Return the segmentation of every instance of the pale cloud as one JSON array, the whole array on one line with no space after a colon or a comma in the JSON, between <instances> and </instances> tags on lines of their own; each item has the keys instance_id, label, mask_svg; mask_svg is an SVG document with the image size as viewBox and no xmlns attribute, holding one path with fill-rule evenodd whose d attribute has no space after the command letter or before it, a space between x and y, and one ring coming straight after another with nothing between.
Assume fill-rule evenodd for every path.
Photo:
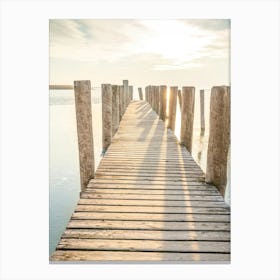
<instances>
[{"instance_id":1,"label":"pale cloud","mask_svg":"<svg viewBox=\"0 0 280 280\"><path fill-rule=\"evenodd\" d=\"M203 29L199 24L196 26L193 19L189 25L188 21L178 20L52 20L50 24L50 57L87 61L107 60L113 62L123 59L131 55L150 53L158 54L164 59L169 59L172 65L181 64L206 56L221 56L226 55L225 51L228 47L228 32L222 31Z\"/></svg>"},{"instance_id":2,"label":"pale cloud","mask_svg":"<svg viewBox=\"0 0 280 280\"><path fill-rule=\"evenodd\" d=\"M230 27L230 20L224 20L124 20L96 19L80 20L50 20L50 65L53 70L62 61L73 64L78 63L80 68L81 63L94 65L98 65L100 72L105 72L100 67L109 67L113 69L123 69L128 65L132 65L131 59L135 60L141 69L147 73L150 71L151 73L169 71L181 71L206 67L209 59L225 60L229 61ZM56 70L56 75L64 70L61 63L61 71Z\"/></svg>"}]
</instances>

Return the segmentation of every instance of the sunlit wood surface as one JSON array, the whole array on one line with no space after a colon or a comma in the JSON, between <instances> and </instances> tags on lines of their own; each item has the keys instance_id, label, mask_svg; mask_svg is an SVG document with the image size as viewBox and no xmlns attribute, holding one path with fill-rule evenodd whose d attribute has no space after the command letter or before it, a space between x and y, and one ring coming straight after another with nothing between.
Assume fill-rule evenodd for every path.
<instances>
[{"instance_id":1,"label":"sunlit wood surface","mask_svg":"<svg viewBox=\"0 0 280 280\"><path fill-rule=\"evenodd\" d=\"M53 261L122 261L127 262L132 261L181 262L230 262L230 209L225 203L222 197L215 187L204 183L204 174L187 150L179 144L172 131L167 128L147 102L143 101L135 101L130 103L121 121L119 128L97 170L94 178L89 184L86 190L81 193L81 197L71 218L51 259Z\"/></svg>"}]
</instances>

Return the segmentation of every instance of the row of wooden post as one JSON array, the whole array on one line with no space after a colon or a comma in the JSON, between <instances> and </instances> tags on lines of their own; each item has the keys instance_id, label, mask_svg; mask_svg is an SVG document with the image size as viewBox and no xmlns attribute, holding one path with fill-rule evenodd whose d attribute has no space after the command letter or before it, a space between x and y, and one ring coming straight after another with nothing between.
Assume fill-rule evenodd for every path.
<instances>
[{"instance_id":1,"label":"row of wooden post","mask_svg":"<svg viewBox=\"0 0 280 280\"><path fill-rule=\"evenodd\" d=\"M205 179L207 183L211 183L215 184L224 196L227 179L227 158L230 142L230 88L225 86L220 87L213 87L211 91L210 114L210 122L207 161L206 175ZM145 99L151 106L163 121L167 121L167 127L174 131L176 118L177 94L181 111L181 130L180 143L183 145L191 152L192 148L193 126L194 116L195 87L183 87L181 91L176 87L170 87L168 107L169 114L167 119L166 113L167 97L167 86L147 86L145 89ZM90 81L75 81L74 85L79 152L81 187L82 192L87 185L90 179L94 177L94 145L92 133L91 90L91 85ZM133 87L128 85L128 81L124 80L121 86L117 85L105 84L102 85L102 117L103 123L102 127L103 149L104 153L109 146L113 137L117 130L124 113L133 95ZM204 107L204 91L200 91L201 121L201 133L205 132ZM142 89L138 88L139 100L143 99Z\"/></svg>"},{"instance_id":2,"label":"row of wooden post","mask_svg":"<svg viewBox=\"0 0 280 280\"><path fill-rule=\"evenodd\" d=\"M217 186L222 195L224 196L227 179L227 158L230 142L230 87L222 86L220 87L213 87L211 91L210 112L210 122L208 146L206 175L205 180L207 183L211 183ZM182 91L176 87L170 87L169 91L168 114L168 119L166 113L166 98L167 86L152 86L150 85L145 88L145 99L164 122L167 118L167 128L171 129L174 133L176 118L177 95L181 112L180 143L185 146L190 153L192 149L193 128L194 118L195 88L193 87L182 87ZM200 90L200 109L201 135L203 135L205 131L204 104L204 90Z\"/></svg>"},{"instance_id":3,"label":"row of wooden post","mask_svg":"<svg viewBox=\"0 0 280 280\"><path fill-rule=\"evenodd\" d=\"M91 83L88 79L83 81L75 81L74 84L75 102L78 138L80 171L81 189L82 192L86 187L90 179L94 178L95 167L94 162L94 143L92 131L91 93ZM128 81L123 79L123 85L101 84L102 100L102 144L103 152L104 154L111 143L113 137L118 129L121 120L126 109L133 97L133 86L129 86Z\"/></svg>"}]
</instances>

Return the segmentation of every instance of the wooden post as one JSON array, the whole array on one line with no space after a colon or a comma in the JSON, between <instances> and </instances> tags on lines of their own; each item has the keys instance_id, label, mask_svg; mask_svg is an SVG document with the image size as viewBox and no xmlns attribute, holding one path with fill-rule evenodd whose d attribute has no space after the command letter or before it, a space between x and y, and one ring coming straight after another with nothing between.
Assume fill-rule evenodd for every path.
<instances>
[{"instance_id":1,"label":"wooden post","mask_svg":"<svg viewBox=\"0 0 280 280\"><path fill-rule=\"evenodd\" d=\"M169 102L169 112L168 119L167 128L170 128L174 133L175 129L176 113L177 96L178 88L177 86L175 87L170 87Z\"/></svg>"},{"instance_id":2,"label":"wooden post","mask_svg":"<svg viewBox=\"0 0 280 280\"><path fill-rule=\"evenodd\" d=\"M143 97L142 88L138 88L139 98L139 100L143 100Z\"/></svg>"},{"instance_id":3,"label":"wooden post","mask_svg":"<svg viewBox=\"0 0 280 280\"><path fill-rule=\"evenodd\" d=\"M112 137L114 136L118 128L119 124L119 90L119 86L115 85L113 85L112 88Z\"/></svg>"},{"instance_id":4,"label":"wooden post","mask_svg":"<svg viewBox=\"0 0 280 280\"><path fill-rule=\"evenodd\" d=\"M150 92L151 106L154 111L154 90L153 92L154 86L150 86Z\"/></svg>"},{"instance_id":5,"label":"wooden post","mask_svg":"<svg viewBox=\"0 0 280 280\"><path fill-rule=\"evenodd\" d=\"M112 133L112 88L110 84L102 84L102 121L103 119L102 128L102 132L103 150L103 154L107 149L111 143Z\"/></svg>"},{"instance_id":6,"label":"wooden post","mask_svg":"<svg viewBox=\"0 0 280 280\"><path fill-rule=\"evenodd\" d=\"M148 88L146 85L145 90L145 101L148 102Z\"/></svg>"},{"instance_id":7,"label":"wooden post","mask_svg":"<svg viewBox=\"0 0 280 280\"><path fill-rule=\"evenodd\" d=\"M182 110L182 97L181 90L178 90L178 98L180 110Z\"/></svg>"},{"instance_id":8,"label":"wooden post","mask_svg":"<svg viewBox=\"0 0 280 280\"><path fill-rule=\"evenodd\" d=\"M154 111L156 112L156 86L152 86L152 96L153 100L152 98L152 103L153 107L152 105Z\"/></svg>"},{"instance_id":9,"label":"wooden post","mask_svg":"<svg viewBox=\"0 0 280 280\"><path fill-rule=\"evenodd\" d=\"M193 87L183 87L181 96L182 100L181 115L181 128L180 139L180 143L185 146L187 150L191 153L192 149L193 124L194 118L194 112L195 92L195 88Z\"/></svg>"},{"instance_id":10,"label":"wooden post","mask_svg":"<svg viewBox=\"0 0 280 280\"><path fill-rule=\"evenodd\" d=\"M204 135L205 131L205 124L204 109L204 90L200 90L200 115L201 131L201 135Z\"/></svg>"},{"instance_id":11,"label":"wooden post","mask_svg":"<svg viewBox=\"0 0 280 280\"><path fill-rule=\"evenodd\" d=\"M92 122L91 99L91 84L89 80L84 81L74 81L75 102L76 116L77 127L78 141L79 153L80 173L81 191L83 191L87 186L90 180L90 179L94 178L94 145L92 129Z\"/></svg>"},{"instance_id":12,"label":"wooden post","mask_svg":"<svg viewBox=\"0 0 280 280\"><path fill-rule=\"evenodd\" d=\"M128 104L128 100L129 90L128 80L123 80L124 94L124 108L123 115L126 109Z\"/></svg>"},{"instance_id":13,"label":"wooden post","mask_svg":"<svg viewBox=\"0 0 280 280\"><path fill-rule=\"evenodd\" d=\"M148 89L148 101L151 107L152 104L151 103L151 87L149 84Z\"/></svg>"},{"instance_id":14,"label":"wooden post","mask_svg":"<svg viewBox=\"0 0 280 280\"><path fill-rule=\"evenodd\" d=\"M128 105L132 99L133 101L133 86L129 86L129 92Z\"/></svg>"},{"instance_id":15,"label":"wooden post","mask_svg":"<svg viewBox=\"0 0 280 280\"><path fill-rule=\"evenodd\" d=\"M211 91L210 112L210 125L209 134L208 149L207 160L206 177L205 179L207 183L212 183L216 185L221 194L224 196L227 179L227 161L228 151L230 143L230 87L223 86L219 87L213 87Z\"/></svg>"},{"instance_id":16,"label":"wooden post","mask_svg":"<svg viewBox=\"0 0 280 280\"><path fill-rule=\"evenodd\" d=\"M122 110L123 102L123 86L118 86L119 88L119 121L121 121L122 116L122 112L123 108Z\"/></svg>"},{"instance_id":17,"label":"wooden post","mask_svg":"<svg viewBox=\"0 0 280 280\"><path fill-rule=\"evenodd\" d=\"M160 110L159 116L164 122L166 118L166 97L167 87L165 86L160 86L160 90L159 88L160 94L160 108L159 112Z\"/></svg>"},{"instance_id":18,"label":"wooden post","mask_svg":"<svg viewBox=\"0 0 280 280\"><path fill-rule=\"evenodd\" d=\"M159 86L155 86L155 90L154 88L155 92L154 91L155 98L155 111L159 116Z\"/></svg>"}]
</instances>

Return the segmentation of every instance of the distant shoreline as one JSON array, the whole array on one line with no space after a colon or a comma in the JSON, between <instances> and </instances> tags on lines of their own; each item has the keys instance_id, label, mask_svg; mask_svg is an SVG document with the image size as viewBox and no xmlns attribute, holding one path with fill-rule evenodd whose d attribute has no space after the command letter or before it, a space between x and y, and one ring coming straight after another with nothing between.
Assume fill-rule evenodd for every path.
<instances>
[{"instance_id":1,"label":"distant shoreline","mask_svg":"<svg viewBox=\"0 0 280 280\"><path fill-rule=\"evenodd\" d=\"M52 90L62 90L69 89L73 89L73 86L71 85L49 85L49 89Z\"/></svg>"}]
</instances>

